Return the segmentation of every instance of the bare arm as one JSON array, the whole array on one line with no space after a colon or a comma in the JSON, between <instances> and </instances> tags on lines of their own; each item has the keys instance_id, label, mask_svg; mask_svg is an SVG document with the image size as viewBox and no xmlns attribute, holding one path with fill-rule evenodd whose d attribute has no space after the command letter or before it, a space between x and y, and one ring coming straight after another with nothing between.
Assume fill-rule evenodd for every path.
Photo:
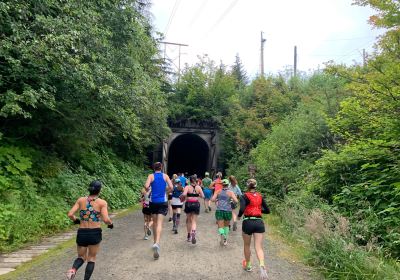
<instances>
[{"instance_id":1,"label":"bare arm","mask_svg":"<svg viewBox=\"0 0 400 280\"><path fill-rule=\"evenodd\" d=\"M211 199L211 201L215 202L217 198L217 197L221 190L217 190L219 191L214 192L214 194Z\"/></svg>"},{"instance_id":2,"label":"bare arm","mask_svg":"<svg viewBox=\"0 0 400 280\"><path fill-rule=\"evenodd\" d=\"M75 216L75 214L79 209L80 208L79 201L81 199L80 197L69 211L67 215L68 215L68 216L72 221L76 221L78 219Z\"/></svg>"},{"instance_id":3,"label":"bare arm","mask_svg":"<svg viewBox=\"0 0 400 280\"><path fill-rule=\"evenodd\" d=\"M200 197L203 198L205 197L202 189L200 186L196 186L196 190Z\"/></svg>"},{"instance_id":4,"label":"bare arm","mask_svg":"<svg viewBox=\"0 0 400 280\"><path fill-rule=\"evenodd\" d=\"M145 183L144 187L146 191L148 191L150 187L150 185L154 179L153 174L149 174Z\"/></svg>"},{"instance_id":5,"label":"bare arm","mask_svg":"<svg viewBox=\"0 0 400 280\"><path fill-rule=\"evenodd\" d=\"M109 225L113 223L112 222L110 218L109 219L108 211L108 207L107 202L104 201L104 203L101 208L101 213L102 219L104 222L105 223Z\"/></svg>"},{"instance_id":6,"label":"bare arm","mask_svg":"<svg viewBox=\"0 0 400 280\"><path fill-rule=\"evenodd\" d=\"M237 197L235 193L231 191L228 192L228 193L231 199L236 203L238 203L238 201Z\"/></svg>"},{"instance_id":7,"label":"bare arm","mask_svg":"<svg viewBox=\"0 0 400 280\"><path fill-rule=\"evenodd\" d=\"M164 178L167 183L167 192L172 192L173 190L173 185L168 175L164 174Z\"/></svg>"}]
</instances>

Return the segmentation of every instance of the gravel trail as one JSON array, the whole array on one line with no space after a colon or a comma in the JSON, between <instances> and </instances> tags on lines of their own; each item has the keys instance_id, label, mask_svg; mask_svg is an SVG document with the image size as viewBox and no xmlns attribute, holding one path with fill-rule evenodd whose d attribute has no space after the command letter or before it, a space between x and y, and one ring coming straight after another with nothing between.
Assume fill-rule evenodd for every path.
<instances>
[{"instance_id":1,"label":"gravel trail","mask_svg":"<svg viewBox=\"0 0 400 280\"><path fill-rule=\"evenodd\" d=\"M114 221L115 226L113 230L103 229L103 240L92 278L94 280L135 280L148 279L177 280L181 279L202 280L210 279L211 280L258 279L258 266L253 247L252 250L252 262L254 266L254 271L249 273L242 270L241 263L243 256L242 250L241 223L239 223L238 230L230 233L229 244L225 247L220 247L214 216L214 211L207 213L202 212L198 219L197 240L197 245L189 244L186 240L185 213L181 215L180 233L176 235L171 232L172 224L165 219L161 241L161 252L159 260L154 261L151 249L152 239L143 240L143 219L141 211L136 211ZM268 236L265 245L266 265L269 270L270 280L303 280L323 279L315 275L311 269L286 257L284 252L288 250L287 246L275 240L271 240ZM36 264L21 275L17 275L19 280L32 280L37 279L46 280L65 279L65 273L76 257L75 247L64 250L50 259L43 260L41 264ZM84 266L79 270L75 280L83 279L84 271Z\"/></svg>"}]
</instances>

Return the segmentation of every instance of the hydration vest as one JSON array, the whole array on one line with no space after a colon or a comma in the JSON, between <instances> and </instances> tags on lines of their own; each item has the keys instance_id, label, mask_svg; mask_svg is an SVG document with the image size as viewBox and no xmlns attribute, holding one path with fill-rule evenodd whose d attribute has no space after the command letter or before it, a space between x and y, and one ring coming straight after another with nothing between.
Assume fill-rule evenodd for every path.
<instances>
[{"instance_id":1,"label":"hydration vest","mask_svg":"<svg viewBox=\"0 0 400 280\"><path fill-rule=\"evenodd\" d=\"M257 192L247 192L244 194L246 199L248 202L248 204L245 209L244 214L245 217L261 217L262 213L262 199L263 199L261 194Z\"/></svg>"}]
</instances>

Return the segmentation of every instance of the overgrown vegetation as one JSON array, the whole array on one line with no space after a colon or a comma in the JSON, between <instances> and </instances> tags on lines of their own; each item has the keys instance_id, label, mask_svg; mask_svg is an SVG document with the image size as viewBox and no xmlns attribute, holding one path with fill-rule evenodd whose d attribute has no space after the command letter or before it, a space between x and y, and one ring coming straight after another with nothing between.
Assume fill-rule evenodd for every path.
<instances>
[{"instance_id":1,"label":"overgrown vegetation","mask_svg":"<svg viewBox=\"0 0 400 280\"><path fill-rule=\"evenodd\" d=\"M363 0L354 2L360 5L369 5L379 13L370 19L373 26L386 28L387 32L377 39L376 49L365 65L344 66L328 63L325 70L308 76L304 75L293 78L283 75L256 78L249 83L237 57L232 70L223 65L218 66L202 61L193 68L187 69L175 95L182 108L194 108L187 110L174 110L173 118L210 118L219 124L223 135L223 158L227 173L237 175L243 184L248 175L248 166L255 166L260 190L270 196L286 233L303 241L309 253L308 260L320 268L329 279L400 279L400 269L397 262L400 257L400 161L400 66L400 23L398 15L399 7L397 1L381 1ZM224 97L222 101L213 96Z\"/></svg>"},{"instance_id":2,"label":"overgrown vegetation","mask_svg":"<svg viewBox=\"0 0 400 280\"><path fill-rule=\"evenodd\" d=\"M102 180L105 185L101 195L108 200L111 209L126 207L137 201L138 190L143 181L143 172L146 162L146 152L169 132L165 121L167 114L165 93L160 90L165 82L151 25L148 18L147 1L63 1L42 0L38 1L8 1L0 3L0 115L1 132L0 163L0 251L10 250L46 234L60 230L70 225L65 213L78 196L85 194L88 183L95 178Z\"/></svg>"}]
</instances>

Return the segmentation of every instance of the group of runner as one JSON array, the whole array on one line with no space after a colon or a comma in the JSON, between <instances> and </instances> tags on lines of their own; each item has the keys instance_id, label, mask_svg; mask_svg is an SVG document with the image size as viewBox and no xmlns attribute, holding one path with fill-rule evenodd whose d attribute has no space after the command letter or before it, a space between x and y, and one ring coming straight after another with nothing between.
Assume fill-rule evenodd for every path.
<instances>
[{"instance_id":1,"label":"group of runner","mask_svg":"<svg viewBox=\"0 0 400 280\"><path fill-rule=\"evenodd\" d=\"M237 231L237 220L243 216L242 233L244 248L244 259L242 263L244 271L252 271L252 265L250 259L251 252L250 247L252 237L254 237L255 250L259 263L261 279L268 279L264 261L263 243L265 228L262 218L263 213L269 214L269 209L262 195L256 191L257 183L254 179L248 179L246 192L242 193L234 176L224 179L221 172L217 172L215 180L211 180L207 171L202 181L194 174L188 180L183 173L174 175L171 180L168 175L162 172L162 165L159 161L153 165L154 173L149 174L142 190L142 212L144 216L144 239L148 240L150 235L153 235L152 251L155 260L159 259L161 249L160 242L164 218L170 213L170 220L172 224L172 231L178 235L182 208L186 214L187 241L193 244L197 243L196 235L197 225L197 218L200 213L201 204L200 199L204 199L204 206L206 214L212 211L212 202L215 203L215 215L221 247L227 245L232 220L232 230ZM84 280L89 280L94 269L95 260L102 237L101 236L100 218L107 224L109 228L113 228L113 224L108 215L107 202L98 198L101 188L101 181L94 181L89 185L89 196L79 198L67 215L75 223L80 225L77 235L77 245L78 257L74 262L71 269L67 273L67 280L74 279L77 271L87 260ZM238 214L234 211L240 203L240 209ZM81 218L74 217L78 210Z\"/></svg>"}]
</instances>

